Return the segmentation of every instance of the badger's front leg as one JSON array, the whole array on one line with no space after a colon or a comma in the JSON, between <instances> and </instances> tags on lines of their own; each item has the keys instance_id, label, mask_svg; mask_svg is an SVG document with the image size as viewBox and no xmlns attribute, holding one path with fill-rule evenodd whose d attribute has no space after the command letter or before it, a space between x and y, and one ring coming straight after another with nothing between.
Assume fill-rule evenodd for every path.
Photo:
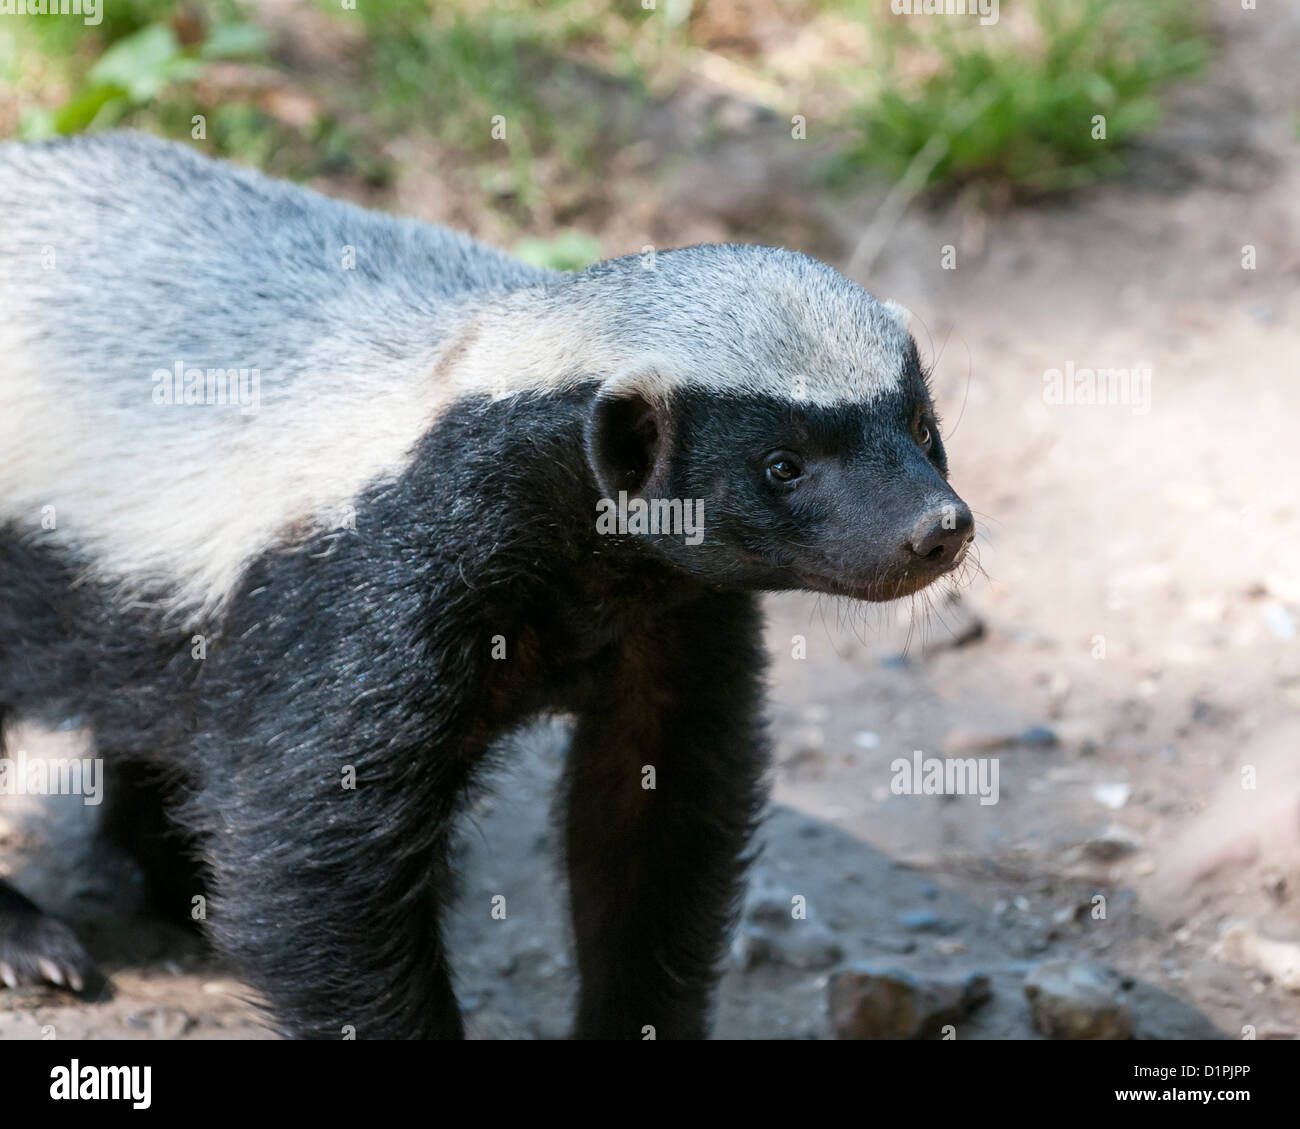
<instances>
[{"instance_id":1,"label":"badger's front leg","mask_svg":"<svg viewBox=\"0 0 1300 1129\"><path fill-rule=\"evenodd\" d=\"M420 797L420 782L400 783L398 770L382 778L382 767L359 764L356 790L347 791L319 764L317 780L267 778L263 786L203 801L225 805L226 828L212 836L206 855L213 874L214 897L207 920L216 941L266 999L275 1025L288 1037L324 1039L457 1039L464 1036L439 919L451 885L446 846L453 813L449 801L430 803ZM446 782L448 798L457 794L458 782Z\"/></svg>"},{"instance_id":2,"label":"badger's front leg","mask_svg":"<svg viewBox=\"0 0 1300 1129\"><path fill-rule=\"evenodd\" d=\"M724 595L665 612L662 620L626 637L616 646L598 697L576 726L566 780L566 845L573 919L581 981L576 1034L584 1038L698 1038L706 1036L713 989L742 887L745 851L765 794L761 778L765 764L760 717L763 660L757 604L749 595Z\"/></svg>"},{"instance_id":3,"label":"badger's front leg","mask_svg":"<svg viewBox=\"0 0 1300 1129\"><path fill-rule=\"evenodd\" d=\"M463 1032L439 919L451 891L448 841L483 747L476 699L483 675L471 662L443 662L443 644L400 645L414 616L394 616L391 636L364 622L369 608L337 600L312 621L294 613L259 614L254 628L242 628L210 656L210 700L197 760L204 767L201 789L186 804L189 825L201 833L214 895L205 919L217 943L265 998L277 1028L298 1038L460 1038ZM309 645L291 646L276 633L300 631L306 621L315 633ZM254 696L246 693L249 671L270 671Z\"/></svg>"}]
</instances>

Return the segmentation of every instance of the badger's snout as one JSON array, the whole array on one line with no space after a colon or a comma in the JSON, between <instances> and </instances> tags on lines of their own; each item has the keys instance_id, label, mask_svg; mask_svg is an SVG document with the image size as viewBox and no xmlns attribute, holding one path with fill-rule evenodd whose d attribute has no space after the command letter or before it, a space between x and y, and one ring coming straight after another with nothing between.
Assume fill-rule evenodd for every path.
<instances>
[{"instance_id":1,"label":"badger's snout","mask_svg":"<svg viewBox=\"0 0 1300 1129\"><path fill-rule=\"evenodd\" d=\"M811 484L823 506L824 522L808 527L791 540L795 558L794 570L804 588L873 601L887 601L914 594L960 566L976 534L973 514L969 507L927 463L913 468L913 474L869 477L859 468L828 464Z\"/></svg>"},{"instance_id":2,"label":"badger's snout","mask_svg":"<svg viewBox=\"0 0 1300 1129\"><path fill-rule=\"evenodd\" d=\"M974 537L974 522L969 506L958 500L926 512L916 521L911 535L904 548L908 564L928 567L938 571L946 571L960 563Z\"/></svg>"}]
</instances>

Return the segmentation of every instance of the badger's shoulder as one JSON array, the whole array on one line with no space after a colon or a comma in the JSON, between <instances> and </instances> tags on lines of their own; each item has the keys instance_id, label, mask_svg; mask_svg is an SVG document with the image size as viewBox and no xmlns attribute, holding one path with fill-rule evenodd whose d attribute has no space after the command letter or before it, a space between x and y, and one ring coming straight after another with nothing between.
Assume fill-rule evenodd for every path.
<instances>
[{"instance_id":1,"label":"badger's shoulder","mask_svg":"<svg viewBox=\"0 0 1300 1129\"><path fill-rule=\"evenodd\" d=\"M141 370L175 364L260 366L270 395L298 393L298 382L332 368L330 357L356 367L398 356L428 357L468 304L545 279L544 273L457 232L366 210L145 135L121 132L36 144L0 145L0 197L7 202L0 228L0 338L6 346L9 379L23 357L53 385L93 379L98 395L134 386Z\"/></svg>"},{"instance_id":2,"label":"badger's shoulder","mask_svg":"<svg viewBox=\"0 0 1300 1129\"><path fill-rule=\"evenodd\" d=\"M204 606L227 591L245 562L295 522L316 520L369 484L396 475L452 394L438 382L442 358L475 306L545 280L547 275L458 233L370 212L143 135L116 133L0 150L0 433L0 521L35 530L47 511L57 515L50 537L77 549L107 577L157 579L177 585L179 602ZM190 371L199 373L198 403L186 403Z\"/></svg>"}]
</instances>

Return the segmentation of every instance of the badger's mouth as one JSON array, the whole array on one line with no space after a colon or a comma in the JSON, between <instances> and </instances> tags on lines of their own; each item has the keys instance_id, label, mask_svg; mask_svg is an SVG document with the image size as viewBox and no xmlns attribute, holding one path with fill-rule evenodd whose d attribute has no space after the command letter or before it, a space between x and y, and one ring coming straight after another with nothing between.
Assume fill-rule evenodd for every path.
<instances>
[{"instance_id":1,"label":"badger's mouth","mask_svg":"<svg viewBox=\"0 0 1300 1129\"><path fill-rule=\"evenodd\" d=\"M915 594L947 573L945 572L910 573L875 581L866 581L834 577L802 571L798 574L802 586L807 590L873 602L887 602Z\"/></svg>"},{"instance_id":2,"label":"badger's mouth","mask_svg":"<svg viewBox=\"0 0 1300 1129\"><path fill-rule=\"evenodd\" d=\"M887 602L913 595L959 568L966 558L966 545L952 560L941 564L918 561L910 567L881 571L885 574L871 579L863 579L850 576L828 574L801 568L794 571L801 585L807 590L873 602Z\"/></svg>"}]
</instances>

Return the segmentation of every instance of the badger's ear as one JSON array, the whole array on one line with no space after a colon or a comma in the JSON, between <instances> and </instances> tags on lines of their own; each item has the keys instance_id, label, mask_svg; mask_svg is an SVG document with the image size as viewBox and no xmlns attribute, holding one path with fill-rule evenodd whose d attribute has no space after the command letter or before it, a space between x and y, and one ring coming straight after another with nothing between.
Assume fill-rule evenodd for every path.
<instances>
[{"instance_id":1,"label":"badger's ear","mask_svg":"<svg viewBox=\"0 0 1300 1129\"><path fill-rule=\"evenodd\" d=\"M626 386L604 389L597 395L586 429L587 458L603 496L616 497L621 490L633 495L645 494L666 476L667 457L671 441L671 415L665 398L643 388Z\"/></svg>"}]
</instances>

